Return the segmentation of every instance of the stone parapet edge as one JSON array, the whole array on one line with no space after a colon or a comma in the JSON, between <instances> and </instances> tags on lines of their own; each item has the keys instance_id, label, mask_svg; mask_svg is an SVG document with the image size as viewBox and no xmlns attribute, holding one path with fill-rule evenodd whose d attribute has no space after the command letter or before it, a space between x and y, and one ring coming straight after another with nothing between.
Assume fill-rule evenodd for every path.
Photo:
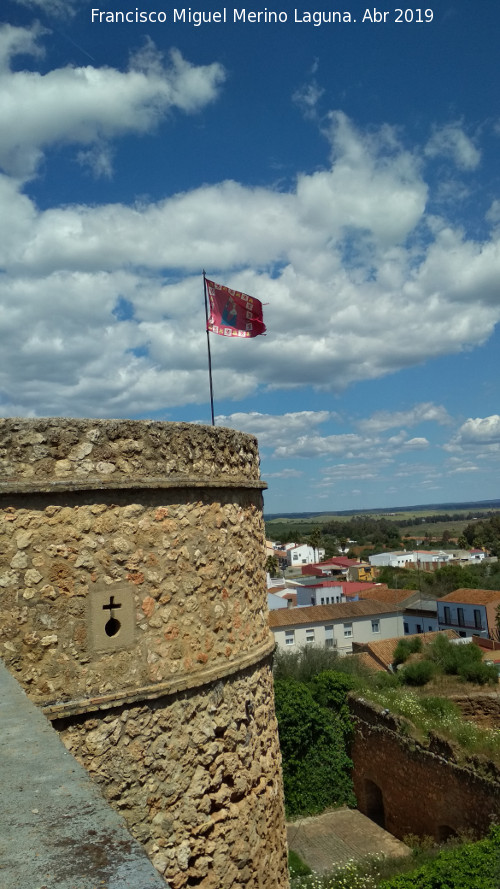
<instances>
[{"instance_id":1,"label":"stone parapet edge","mask_svg":"<svg viewBox=\"0 0 500 889\"><path fill-rule=\"evenodd\" d=\"M231 676L267 659L273 652L275 648L274 636L272 632L265 643L250 653L246 653L221 667L220 664L183 677L164 681L156 684L90 698L50 704L38 703L47 718L52 721L57 719L101 711L128 704L136 704L146 700L152 700L195 688L200 688L211 683Z\"/></svg>"},{"instance_id":2,"label":"stone parapet edge","mask_svg":"<svg viewBox=\"0 0 500 889\"><path fill-rule=\"evenodd\" d=\"M58 480L32 483L6 482L0 482L0 494L29 494L86 491L107 490L105 491L122 490L199 488L242 489L252 489L265 490L268 486L265 481L240 478L212 478L178 476L174 478L147 478L124 481L89 478L76 481L72 480Z\"/></svg>"}]
</instances>

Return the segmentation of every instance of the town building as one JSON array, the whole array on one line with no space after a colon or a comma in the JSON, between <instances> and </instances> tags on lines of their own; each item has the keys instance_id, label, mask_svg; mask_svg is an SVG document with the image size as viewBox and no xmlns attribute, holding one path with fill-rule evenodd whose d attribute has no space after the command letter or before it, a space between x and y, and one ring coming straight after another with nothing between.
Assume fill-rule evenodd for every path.
<instances>
[{"instance_id":1,"label":"town building","mask_svg":"<svg viewBox=\"0 0 500 889\"><path fill-rule=\"evenodd\" d=\"M308 544L301 544L287 549L286 555L287 555L288 566L293 567L299 567L308 564L312 564L322 559L325 554L325 550L322 548L313 547Z\"/></svg>"},{"instance_id":2,"label":"town building","mask_svg":"<svg viewBox=\"0 0 500 889\"><path fill-rule=\"evenodd\" d=\"M459 589L437 600L437 608L439 628L444 629L450 628L456 629L461 637L468 637L474 635L486 638L499 639L499 631L497 621L497 610L500 605L500 591L476 589Z\"/></svg>"},{"instance_id":3,"label":"town building","mask_svg":"<svg viewBox=\"0 0 500 889\"><path fill-rule=\"evenodd\" d=\"M396 607L372 601L360 601L271 611L269 615L269 625L274 635L276 643L281 650L288 651L311 645L335 649L341 654L352 654L352 641L367 642L371 640L403 635L403 622L400 610Z\"/></svg>"}]
</instances>

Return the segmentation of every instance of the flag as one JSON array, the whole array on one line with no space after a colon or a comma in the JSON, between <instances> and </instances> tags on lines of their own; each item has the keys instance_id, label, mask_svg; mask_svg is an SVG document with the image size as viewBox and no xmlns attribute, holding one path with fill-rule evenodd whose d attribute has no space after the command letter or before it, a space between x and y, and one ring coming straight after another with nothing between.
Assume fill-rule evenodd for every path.
<instances>
[{"instance_id":1,"label":"flag","mask_svg":"<svg viewBox=\"0 0 500 889\"><path fill-rule=\"evenodd\" d=\"M208 319L207 330L222 336L244 337L254 337L265 333L266 329L263 319L262 302L246 294L231 289L206 279L205 278L210 302L210 314Z\"/></svg>"}]
</instances>

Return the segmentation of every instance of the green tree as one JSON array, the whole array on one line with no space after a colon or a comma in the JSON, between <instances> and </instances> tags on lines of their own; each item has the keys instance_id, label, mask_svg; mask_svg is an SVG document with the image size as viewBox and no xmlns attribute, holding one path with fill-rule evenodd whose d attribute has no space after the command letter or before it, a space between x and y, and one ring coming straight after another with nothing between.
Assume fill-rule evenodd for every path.
<instances>
[{"instance_id":1,"label":"green tree","mask_svg":"<svg viewBox=\"0 0 500 889\"><path fill-rule=\"evenodd\" d=\"M279 564L278 560L276 556L268 556L265 563L265 569L267 573L269 573L271 577L276 577L279 573Z\"/></svg>"},{"instance_id":2,"label":"green tree","mask_svg":"<svg viewBox=\"0 0 500 889\"><path fill-rule=\"evenodd\" d=\"M283 766L283 778L287 816L292 817L302 814L313 814L332 806L356 805L351 778L352 763L346 752L345 740L348 729L341 715L328 707L321 705L316 699L314 687L292 679L275 681L275 699ZM325 680L317 694L333 695L333 680ZM330 688L330 693L324 690Z\"/></svg>"},{"instance_id":3,"label":"green tree","mask_svg":"<svg viewBox=\"0 0 500 889\"><path fill-rule=\"evenodd\" d=\"M319 561L319 555L318 550L322 543L322 532L320 527L316 526L312 530L308 537L308 542L311 547L315 550L315 561Z\"/></svg>"}]
</instances>

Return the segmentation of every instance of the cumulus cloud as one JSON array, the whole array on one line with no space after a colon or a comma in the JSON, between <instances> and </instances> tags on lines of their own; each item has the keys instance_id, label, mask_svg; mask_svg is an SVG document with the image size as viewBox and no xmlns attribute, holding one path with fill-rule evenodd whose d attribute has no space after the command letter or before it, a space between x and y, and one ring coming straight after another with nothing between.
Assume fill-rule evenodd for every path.
<instances>
[{"instance_id":1,"label":"cumulus cloud","mask_svg":"<svg viewBox=\"0 0 500 889\"><path fill-rule=\"evenodd\" d=\"M461 170L473 170L479 165L481 157L480 152L472 140L458 123L453 123L440 128L436 128L425 148L425 154L429 157L443 157L451 159Z\"/></svg>"},{"instance_id":2,"label":"cumulus cloud","mask_svg":"<svg viewBox=\"0 0 500 889\"><path fill-rule=\"evenodd\" d=\"M375 433L399 426L409 427L425 422L436 422L443 425L451 422L451 418L446 410L443 406L433 404L432 402L418 403L408 410L402 411L378 411L369 418L358 421L357 425L362 431Z\"/></svg>"},{"instance_id":3,"label":"cumulus cloud","mask_svg":"<svg viewBox=\"0 0 500 889\"><path fill-rule=\"evenodd\" d=\"M302 411L287 413L280 415L269 415L256 412L236 413L227 416L221 415L216 417L217 425L225 426L256 435L258 437L260 446L268 446L275 447L296 437L336 416L335 414L328 411Z\"/></svg>"},{"instance_id":4,"label":"cumulus cloud","mask_svg":"<svg viewBox=\"0 0 500 889\"><path fill-rule=\"evenodd\" d=\"M454 440L454 444L458 446L483 446L496 445L500 444L500 415L493 415L485 418L469 418L460 428Z\"/></svg>"},{"instance_id":5,"label":"cumulus cloud","mask_svg":"<svg viewBox=\"0 0 500 889\"><path fill-rule=\"evenodd\" d=\"M195 112L214 99L224 78L223 67L217 63L198 67L185 60L179 50L172 50L166 64L149 40L142 52L132 58L127 72L107 67L67 67L53 70L43 75L34 71L11 71L8 66L10 58L21 51L35 53L42 33L39 27L13 28L7 25L0 28L0 165L7 174L23 179L33 175L45 150L51 145L61 143L92 145L126 133L144 133L153 129L169 108L176 108L188 113Z\"/></svg>"},{"instance_id":6,"label":"cumulus cloud","mask_svg":"<svg viewBox=\"0 0 500 889\"><path fill-rule=\"evenodd\" d=\"M0 379L4 411L122 415L208 401L200 270L210 262L210 276L262 299L269 336L249 341L212 337L214 384L218 398L240 399L261 390L313 387L328 393L485 342L499 320L500 232L474 242L447 219L427 216L428 188L418 149L410 153L390 126L365 134L338 110L328 117L326 128L331 154L323 169L301 173L288 191L227 181L196 187L159 201L57 206L41 210L29 195L29 180L45 151L62 142L74 142L76 157L96 175L110 176L113 152L122 133L149 132L170 107L193 112L215 98L225 72L218 63L197 67L175 52L167 65L149 42L123 72L107 67L62 68L45 73L10 70L8 61L17 51L39 51L42 35L37 29L0 29L4 68L0 76L0 161L9 175L0 175L0 306L6 371ZM445 408L427 402L396 413L380 412L358 423L359 434L320 435L318 425L335 419L329 411L291 413L278 418L263 415L227 416L219 421L253 432L278 455L346 456L349 460L380 447L418 449L427 441L404 433L392 443L379 437L389 429L408 429L423 422L445 423ZM123 303L131 307L125 319L116 308Z\"/></svg>"},{"instance_id":7,"label":"cumulus cloud","mask_svg":"<svg viewBox=\"0 0 500 889\"><path fill-rule=\"evenodd\" d=\"M387 439L375 438L370 438L352 433L325 436L315 435L304 435L291 442L276 448L273 456L280 457L318 457L339 456L350 459L363 457L379 461L385 461L395 454L406 451L426 449L430 443L424 438L417 438L407 439L405 430L398 434Z\"/></svg>"}]
</instances>

